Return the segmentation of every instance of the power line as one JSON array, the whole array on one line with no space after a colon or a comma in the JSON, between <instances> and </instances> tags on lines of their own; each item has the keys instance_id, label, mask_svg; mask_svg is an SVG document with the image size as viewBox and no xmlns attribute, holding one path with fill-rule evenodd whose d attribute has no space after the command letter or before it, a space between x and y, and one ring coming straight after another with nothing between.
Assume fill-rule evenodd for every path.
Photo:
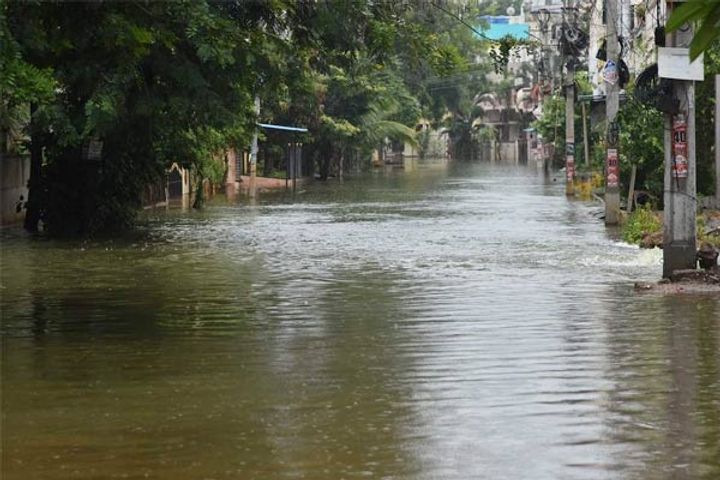
<instances>
[{"instance_id":1,"label":"power line","mask_svg":"<svg viewBox=\"0 0 720 480\"><path fill-rule=\"evenodd\" d=\"M468 23L463 20L462 18L448 10L445 9L439 5L434 2L431 2L431 5L441 11L454 18L474 32L474 33L482 38L494 43L498 42L488 37L483 33Z\"/></svg>"}]
</instances>

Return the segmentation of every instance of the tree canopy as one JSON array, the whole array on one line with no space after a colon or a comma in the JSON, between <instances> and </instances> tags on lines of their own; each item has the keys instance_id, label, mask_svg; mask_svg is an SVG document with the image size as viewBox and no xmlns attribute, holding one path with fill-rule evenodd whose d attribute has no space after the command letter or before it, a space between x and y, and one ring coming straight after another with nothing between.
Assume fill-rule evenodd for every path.
<instances>
[{"instance_id":1,"label":"tree canopy","mask_svg":"<svg viewBox=\"0 0 720 480\"><path fill-rule=\"evenodd\" d=\"M2 139L15 138L14 147L35 152L31 185L31 231L41 217L51 233L82 234L129 226L139 205L142 188L162 177L173 161L192 169L200 179L219 175L213 159L229 148L246 149L255 128L254 96L262 98L262 119L308 126L307 149L326 176L333 163L351 150L365 155L387 137L413 141L415 124L421 116L439 123L449 110L454 118L466 118L484 77L477 63L483 43L430 3L287 0L258 1L116 2L49 2L28 0L3 2L0 32L2 43ZM477 8L463 14L478 15Z\"/></svg>"},{"instance_id":2,"label":"tree canopy","mask_svg":"<svg viewBox=\"0 0 720 480\"><path fill-rule=\"evenodd\" d=\"M691 60L695 60L698 56L710 48L715 41L720 37L720 3L716 0L689 0L680 5L672 11L667 23L667 28L670 33L679 29L685 24L689 22L698 24L698 28L695 32L690 45L690 54Z\"/></svg>"}]
</instances>

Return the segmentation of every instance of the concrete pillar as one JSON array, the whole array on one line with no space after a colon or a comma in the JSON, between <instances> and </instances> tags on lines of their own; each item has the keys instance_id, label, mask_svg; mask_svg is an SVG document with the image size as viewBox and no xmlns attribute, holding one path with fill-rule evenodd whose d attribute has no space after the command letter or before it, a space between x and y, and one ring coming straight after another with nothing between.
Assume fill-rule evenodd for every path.
<instances>
[{"instance_id":1,"label":"concrete pillar","mask_svg":"<svg viewBox=\"0 0 720 480\"><path fill-rule=\"evenodd\" d=\"M226 186L230 185L234 187L237 180L236 178L237 166L237 155L235 149L227 149L226 156L226 166L227 170L226 181Z\"/></svg>"},{"instance_id":2,"label":"concrete pillar","mask_svg":"<svg viewBox=\"0 0 720 480\"><path fill-rule=\"evenodd\" d=\"M541 138L539 136L537 139L538 146L535 152L536 167L538 171L544 173L545 169L544 149L544 145Z\"/></svg>"},{"instance_id":3,"label":"concrete pillar","mask_svg":"<svg viewBox=\"0 0 720 480\"><path fill-rule=\"evenodd\" d=\"M663 277L669 277L675 269L694 269L696 265L696 214L697 210L696 189L695 99L694 81L673 80L674 97L679 101L679 114L665 116L664 234L663 265ZM693 35L693 30L690 26L685 31L681 30L667 36L666 45L673 47L688 47ZM674 2L668 2L668 15L671 11ZM677 145L686 140L686 148ZM686 138L682 138L684 132Z\"/></svg>"},{"instance_id":4,"label":"concrete pillar","mask_svg":"<svg viewBox=\"0 0 720 480\"><path fill-rule=\"evenodd\" d=\"M527 162L526 162L528 166L532 165L535 160L535 148L533 148L533 144L538 142L535 141L536 137L536 131L529 129L525 130L526 140L526 156Z\"/></svg>"},{"instance_id":5,"label":"concrete pillar","mask_svg":"<svg viewBox=\"0 0 720 480\"><path fill-rule=\"evenodd\" d=\"M589 15L590 15L589 30L589 39L587 54L588 78L592 87L592 91L593 95L601 93L601 80L598 79L598 60L596 56L605 32L599 32L603 27L603 19L602 17L604 0L593 0Z\"/></svg>"},{"instance_id":6,"label":"concrete pillar","mask_svg":"<svg viewBox=\"0 0 720 480\"><path fill-rule=\"evenodd\" d=\"M619 130L616 119L619 108L619 75L610 81L606 81L606 93L607 143L605 177L605 225L615 225L619 222L620 202L619 176L620 172L619 161ZM618 4L616 0L607 0L607 61L615 64L618 71L619 55L619 48L617 36Z\"/></svg>"},{"instance_id":7,"label":"concrete pillar","mask_svg":"<svg viewBox=\"0 0 720 480\"><path fill-rule=\"evenodd\" d=\"M226 151L226 165L227 171L225 189L226 198L230 201L234 201L237 194L237 154L235 149L231 148Z\"/></svg>"},{"instance_id":8,"label":"concrete pillar","mask_svg":"<svg viewBox=\"0 0 720 480\"><path fill-rule=\"evenodd\" d=\"M586 105L583 101L582 106L583 133L584 154L585 158L585 166L589 169L591 165L590 152L589 139L587 119L587 114Z\"/></svg>"},{"instance_id":9,"label":"concrete pillar","mask_svg":"<svg viewBox=\"0 0 720 480\"><path fill-rule=\"evenodd\" d=\"M566 93L566 109L565 113L566 127L566 150L565 154L566 160L566 195L570 196L574 196L575 162L575 146L574 123L574 88L575 68L573 62L575 60L569 60L567 67L567 75L565 87Z\"/></svg>"}]
</instances>

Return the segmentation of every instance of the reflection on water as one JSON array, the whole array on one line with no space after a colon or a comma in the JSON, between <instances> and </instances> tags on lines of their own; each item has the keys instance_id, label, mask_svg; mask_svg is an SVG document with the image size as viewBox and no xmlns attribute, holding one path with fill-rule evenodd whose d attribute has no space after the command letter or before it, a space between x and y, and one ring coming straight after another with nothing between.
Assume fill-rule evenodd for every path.
<instances>
[{"instance_id":1,"label":"reflection on water","mask_svg":"<svg viewBox=\"0 0 720 480\"><path fill-rule=\"evenodd\" d=\"M171 478L176 479L220 478L593 479L717 479L720 473L720 299L635 293L632 282L661 276L660 252L638 250L611 239L597 218L597 205L567 201L562 186L545 182L532 172L483 168L370 175L362 179L308 186L300 195L264 197L256 206L219 200L203 213L151 214L141 232L125 239L75 243L28 241L12 229L2 232L2 311L3 479Z\"/></svg>"}]
</instances>

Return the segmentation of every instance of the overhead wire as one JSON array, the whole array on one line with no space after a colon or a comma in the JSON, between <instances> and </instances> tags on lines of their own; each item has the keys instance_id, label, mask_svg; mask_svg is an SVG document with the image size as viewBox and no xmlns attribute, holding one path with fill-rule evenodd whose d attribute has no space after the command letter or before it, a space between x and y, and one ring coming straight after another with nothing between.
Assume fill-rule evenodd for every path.
<instances>
[{"instance_id":1,"label":"overhead wire","mask_svg":"<svg viewBox=\"0 0 720 480\"><path fill-rule=\"evenodd\" d=\"M497 41L492 39L468 23L464 21L461 17L446 9L442 7L434 1L431 1L430 4L435 8L447 14L454 18L474 32L477 35L484 39L497 44Z\"/></svg>"}]
</instances>

